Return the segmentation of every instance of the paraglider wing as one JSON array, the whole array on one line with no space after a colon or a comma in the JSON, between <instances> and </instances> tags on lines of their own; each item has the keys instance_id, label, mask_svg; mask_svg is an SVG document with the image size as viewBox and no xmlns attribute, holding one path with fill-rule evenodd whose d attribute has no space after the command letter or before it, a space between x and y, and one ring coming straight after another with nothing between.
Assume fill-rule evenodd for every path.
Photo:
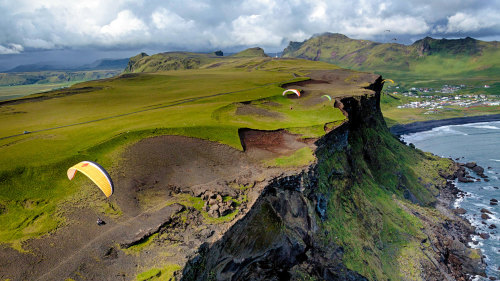
<instances>
[{"instance_id":1,"label":"paraglider wing","mask_svg":"<svg viewBox=\"0 0 500 281\"><path fill-rule=\"evenodd\" d=\"M286 92L290 92L295 93L299 98L300 96L300 91L296 89L288 89L284 91L283 92L283 96L284 96Z\"/></svg>"},{"instance_id":2,"label":"paraglider wing","mask_svg":"<svg viewBox=\"0 0 500 281\"><path fill-rule=\"evenodd\" d=\"M394 84L395 82L391 79L384 79L382 82L390 81L391 82Z\"/></svg>"},{"instance_id":3,"label":"paraglider wing","mask_svg":"<svg viewBox=\"0 0 500 281\"><path fill-rule=\"evenodd\" d=\"M114 191L114 186L112 181L109 175L103 167L98 164L94 162L88 161L83 161L68 169L67 174L68 178L71 180L73 179L77 171L79 171L84 174L94 182L101 190L104 194L108 197L112 195Z\"/></svg>"},{"instance_id":4,"label":"paraglider wing","mask_svg":"<svg viewBox=\"0 0 500 281\"><path fill-rule=\"evenodd\" d=\"M331 101L331 97L328 95L324 95L321 97L325 97L329 99L329 101Z\"/></svg>"}]
</instances>

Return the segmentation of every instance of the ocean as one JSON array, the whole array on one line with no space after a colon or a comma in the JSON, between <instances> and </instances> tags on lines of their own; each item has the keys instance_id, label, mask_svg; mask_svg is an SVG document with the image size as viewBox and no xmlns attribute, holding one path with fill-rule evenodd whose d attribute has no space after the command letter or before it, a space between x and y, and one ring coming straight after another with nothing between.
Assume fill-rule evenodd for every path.
<instances>
[{"instance_id":1,"label":"ocean","mask_svg":"<svg viewBox=\"0 0 500 281\"><path fill-rule=\"evenodd\" d=\"M431 130L402 136L405 142L412 143L418 148L442 157L451 158L461 163L474 162L484 168L484 172L489 181L482 180L477 182L467 183L456 182L456 187L467 193L465 197L456 200L453 207L459 207L468 211L463 216L475 227L478 233L486 233L490 235L489 239L483 239L477 235L472 236L474 242L469 245L474 248L480 248L487 264L487 276L500 277L500 205L490 205L490 199L500 199L500 121L453 125L438 127ZM491 212L490 219L482 219L480 210L484 208ZM471 177L480 178L474 172L469 170Z\"/></svg>"}]
</instances>

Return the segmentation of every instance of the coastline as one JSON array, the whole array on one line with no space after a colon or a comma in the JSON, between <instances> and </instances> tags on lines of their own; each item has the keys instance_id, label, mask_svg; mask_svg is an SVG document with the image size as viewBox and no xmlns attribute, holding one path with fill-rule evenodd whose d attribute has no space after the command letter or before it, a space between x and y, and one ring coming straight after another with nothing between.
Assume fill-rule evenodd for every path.
<instances>
[{"instance_id":1,"label":"coastline","mask_svg":"<svg viewBox=\"0 0 500 281\"><path fill-rule=\"evenodd\" d=\"M480 250L482 259L486 266L484 271L485 275L478 274L475 280L485 280L490 277L499 279L500 273L497 238L498 214L498 209L489 202L493 198L497 198L498 178L500 167L497 160L500 154L489 152L482 153L483 151L480 147L494 147L495 139L499 131L498 122L488 124L472 124L472 126L454 127L444 130L426 132L413 134L409 133L402 140L408 143L412 143L415 147L425 151L429 151L437 155L451 155L447 157L453 161L456 168L460 167L461 172L456 171L453 175L445 174L449 186L440 190L438 208L446 213L450 212L467 222L470 229L461 233L459 240L469 248ZM493 121L490 115L486 118L470 118L466 120L445 120L439 124L441 126ZM481 140L483 145L473 146L468 144ZM476 167L476 163L486 168ZM496 162L488 162L492 158ZM457 124L457 121L466 121ZM421 138L422 133L425 137Z\"/></svg>"},{"instance_id":2,"label":"coastline","mask_svg":"<svg viewBox=\"0 0 500 281\"><path fill-rule=\"evenodd\" d=\"M395 135L402 135L430 130L434 128L442 126L455 125L459 125L473 123L483 122L500 121L500 114L494 114L490 115L483 115L464 117L453 118L436 120L422 121L406 124L401 124L395 125L389 128L391 133Z\"/></svg>"}]
</instances>

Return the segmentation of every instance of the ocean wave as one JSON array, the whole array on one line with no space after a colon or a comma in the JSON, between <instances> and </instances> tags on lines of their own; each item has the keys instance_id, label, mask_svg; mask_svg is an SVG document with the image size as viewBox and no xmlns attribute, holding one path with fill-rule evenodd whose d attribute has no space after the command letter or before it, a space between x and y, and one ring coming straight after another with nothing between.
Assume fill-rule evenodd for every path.
<instances>
[{"instance_id":1,"label":"ocean wave","mask_svg":"<svg viewBox=\"0 0 500 281\"><path fill-rule=\"evenodd\" d=\"M486 129L499 130L500 128L500 127L494 126L496 125L500 126L500 122L482 122L478 123L474 123L459 125L458 126L475 128L482 129Z\"/></svg>"},{"instance_id":2,"label":"ocean wave","mask_svg":"<svg viewBox=\"0 0 500 281\"><path fill-rule=\"evenodd\" d=\"M481 241L483 240L479 237L480 236L475 235L473 236L472 237L472 241L479 242L476 244L472 243L474 242L469 242L468 244L471 248L475 249L480 248L482 248L483 244Z\"/></svg>"},{"instance_id":3,"label":"ocean wave","mask_svg":"<svg viewBox=\"0 0 500 281\"><path fill-rule=\"evenodd\" d=\"M488 159L491 161L500 162L500 160L498 159Z\"/></svg>"},{"instance_id":4,"label":"ocean wave","mask_svg":"<svg viewBox=\"0 0 500 281\"><path fill-rule=\"evenodd\" d=\"M490 208L490 205L485 203L473 203L471 204L479 208L480 209L484 208L486 209Z\"/></svg>"},{"instance_id":5,"label":"ocean wave","mask_svg":"<svg viewBox=\"0 0 500 281\"><path fill-rule=\"evenodd\" d=\"M499 130L500 128L494 126L488 125L485 125L481 126L471 126L469 127L483 129L488 129Z\"/></svg>"},{"instance_id":6,"label":"ocean wave","mask_svg":"<svg viewBox=\"0 0 500 281\"><path fill-rule=\"evenodd\" d=\"M427 139L436 137L440 136L459 135L469 135L466 133L462 132L458 130L453 129L453 127L458 127L455 125L448 125L450 126L445 126L433 128L432 130L404 135L401 137L407 142L415 142L422 141Z\"/></svg>"}]
</instances>

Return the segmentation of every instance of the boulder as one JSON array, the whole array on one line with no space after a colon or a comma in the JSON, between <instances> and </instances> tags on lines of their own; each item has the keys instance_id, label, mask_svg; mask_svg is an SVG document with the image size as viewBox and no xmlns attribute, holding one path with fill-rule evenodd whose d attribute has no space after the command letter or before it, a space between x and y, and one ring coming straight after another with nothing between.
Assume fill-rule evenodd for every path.
<instances>
[{"instance_id":1,"label":"boulder","mask_svg":"<svg viewBox=\"0 0 500 281\"><path fill-rule=\"evenodd\" d=\"M491 224L489 227L489 229L496 229L497 228L495 224Z\"/></svg>"},{"instance_id":2,"label":"boulder","mask_svg":"<svg viewBox=\"0 0 500 281\"><path fill-rule=\"evenodd\" d=\"M492 218L488 215L483 213L482 215L481 213L481 218L485 220Z\"/></svg>"},{"instance_id":3,"label":"boulder","mask_svg":"<svg viewBox=\"0 0 500 281\"><path fill-rule=\"evenodd\" d=\"M458 179L459 183L460 182L466 183L473 182L475 181L466 178L462 176L459 176Z\"/></svg>"},{"instance_id":4,"label":"boulder","mask_svg":"<svg viewBox=\"0 0 500 281\"><path fill-rule=\"evenodd\" d=\"M490 238L490 235L487 233L482 233L479 235L482 239L486 239L485 240Z\"/></svg>"},{"instance_id":5,"label":"boulder","mask_svg":"<svg viewBox=\"0 0 500 281\"><path fill-rule=\"evenodd\" d=\"M201 238L205 239L209 238L214 234L214 230L213 230L206 228L202 230L201 230L199 234Z\"/></svg>"},{"instance_id":6,"label":"boulder","mask_svg":"<svg viewBox=\"0 0 500 281\"><path fill-rule=\"evenodd\" d=\"M462 215L466 213L466 210L463 208L457 208L453 210L455 214L459 214Z\"/></svg>"},{"instance_id":7,"label":"boulder","mask_svg":"<svg viewBox=\"0 0 500 281\"><path fill-rule=\"evenodd\" d=\"M484 208L483 208L479 211L482 213L492 214L490 211Z\"/></svg>"},{"instance_id":8,"label":"boulder","mask_svg":"<svg viewBox=\"0 0 500 281\"><path fill-rule=\"evenodd\" d=\"M213 217L218 218L220 217L220 214L218 210L214 210L210 209L208 213L209 215Z\"/></svg>"},{"instance_id":9,"label":"boulder","mask_svg":"<svg viewBox=\"0 0 500 281\"><path fill-rule=\"evenodd\" d=\"M209 195L209 191L206 191L201 197L202 199L206 201L207 199L208 201Z\"/></svg>"},{"instance_id":10,"label":"boulder","mask_svg":"<svg viewBox=\"0 0 500 281\"><path fill-rule=\"evenodd\" d=\"M475 165L472 169L473 171L479 175L483 174L484 172L484 168L478 165L476 167Z\"/></svg>"},{"instance_id":11,"label":"boulder","mask_svg":"<svg viewBox=\"0 0 500 281\"><path fill-rule=\"evenodd\" d=\"M465 168L466 167L470 169L472 169L477 166L476 162L469 162L465 164Z\"/></svg>"}]
</instances>

